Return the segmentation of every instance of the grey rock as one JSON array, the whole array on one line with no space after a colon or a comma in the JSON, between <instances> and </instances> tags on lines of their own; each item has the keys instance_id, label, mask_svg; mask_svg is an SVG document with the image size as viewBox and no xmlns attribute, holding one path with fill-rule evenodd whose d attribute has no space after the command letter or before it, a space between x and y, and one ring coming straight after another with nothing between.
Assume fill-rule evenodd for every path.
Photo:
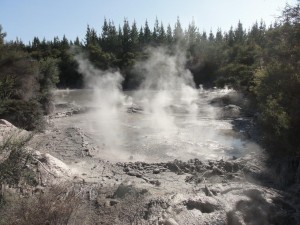
<instances>
[{"instance_id":1,"label":"grey rock","mask_svg":"<svg viewBox=\"0 0 300 225\"><path fill-rule=\"evenodd\" d=\"M210 197L204 197L204 196L198 199L189 199L185 204L187 208L188 209L190 210L195 209L199 210L203 213L211 213L217 210L221 209L221 207L220 205L214 198Z\"/></svg>"},{"instance_id":2,"label":"grey rock","mask_svg":"<svg viewBox=\"0 0 300 225\"><path fill-rule=\"evenodd\" d=\"M154 169L153 172L153 174L159 174L160 173L160 169Z\"/></svg>"}]
</instances>

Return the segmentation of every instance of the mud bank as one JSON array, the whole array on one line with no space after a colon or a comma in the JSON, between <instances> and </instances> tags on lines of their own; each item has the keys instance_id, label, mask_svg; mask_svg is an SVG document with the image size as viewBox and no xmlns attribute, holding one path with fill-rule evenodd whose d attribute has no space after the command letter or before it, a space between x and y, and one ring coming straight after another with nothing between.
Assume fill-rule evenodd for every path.
<instances>
[{"instance_id":1,"label":"mud bank","mask_svg":"<svg viewBox=\"0 0 300 225\"><path fill-rule=\"evenodd\" d=\"M100 224L225 224L299 224L299 189L284 191L278 188L276 181L276 175L271 168L269 160L263 152L248 154L240 158L234 157L228 159L210 160L202 161L198 159L192 159L187 161L175 160L167 162L150 163L144 162L129 162L115 162L103 160L93 144L89 142L89 135L75 125L69 128L61 126L65 116L73 116L62 112L61 116L53 116L49 118L47 130L43 133L35 135L29 144L31 148L45 154L49 154L61 160L68 168L68 174L67 179L70 186L74 187L85 202L81 213L77 214L76 223L95 224L96 219ZM89 222L92 217L94 222Z\"/></svg>"},{"instance_id":2,"label":"mud bank","mask_svg":"<svg viewBox=\"0 0 300 225\"><path fill-rule=\"evenodd\" d=\"M141 160L135 152L129 150L127 155L119 151L107 151L108 146L98 141L99 133L91 133L89 117L97 108L89 106L80 106L69 102L57 104L55 113L47 117L46 131L34 135L26 147L32 158L23 166L33 172L38 179L33 188L26 186L27 190L22 187L14 188L24 195L32 195L45 192L54 185L64 185L69 190L73 190L80 199L80 205L67 224L163 224L167 225L186 224L227 224L231 225L248 224L300 224L300 205L299 182L295 182L300 172L294 172L283 163L270 159L265 152L258 149L257 145L251 143L248 139L259 141L259 136L256 130L251 117L245 116L244 105L234 107L233 103L239 105L240 98L236 97L236 103L223 98L210 98L211 93L203 92L200 115L211 115L210 111L217 112L218 118L199 117L186 123L184 113L180 111L180 107L176 106L175 111L182 125L175 134L176 139L170 139L170 144L181 137L184 141L179 145L175 145L177 153L169 158L165 159L164 148L172 146L163 138L151 139L163 144L161 148L156 149L141 149L146 154L155 152L156 160ZM197 139L204 139L205 135L210 128L217 125L221 128L218 131L220 135L208 137L215 138L224 137L225 143L227 139L234 140L239 144L232 148L225 148L215 152L215 156L208 160L200 157L190 157L192 152L184 153L190 150L197 149L204 151L202 155L206 153L211 154L204 148L214 151L219 148L218 143L207 140L202 145L197 145ZM126 128L138 119L144 119L143 108L131 105L123 111L127 122ZM133 132L130 140L141 139L140 143L150 143L150 136ZM1 133L5 133L13 125L3 122ZM195 124L205 131L202 136L198 136ZM128 131L141 131L133 126L129 126ZM294 163L292 168L299 169L299 164ZM196 136L189 142L189 134ZM173 113L175 108L170 108ZM211 105L206 106L209 101ZM150 145L155 147L159 145Z\"/></svg>"}]
</instances>

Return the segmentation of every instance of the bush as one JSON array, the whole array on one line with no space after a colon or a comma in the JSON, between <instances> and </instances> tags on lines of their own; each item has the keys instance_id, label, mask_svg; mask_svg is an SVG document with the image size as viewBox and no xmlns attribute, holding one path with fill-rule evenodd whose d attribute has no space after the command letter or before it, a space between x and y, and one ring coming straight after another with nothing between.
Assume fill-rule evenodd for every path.
<instances>
[{"instance_id":1,"label":"bush","mask_svg":"<svg viewBox=\"0 0 300 225\"><path fill-rule=\"evenodd\" d=\"M0 166L0 184L18 185L22 177L28 178L30 174L28 170L24 166L28 159L29 155L27 151L25 151L25 146L27 142L31 139L32 135L30 134L22 134L17 132L13 132L10 136L5 138L0 144L0 153L1 157ZM35 181L33 185L37 184ZM26 179L26 183L28 183L27 181Z\"/></svg>"},{"instance_id":2,"label":"bush","mask_svg":"<svg viewBox=\"0 0 300 225\"><path fill-rule=\"evenodd\" d=\"M76 195L74 190L67 188L65 184L60 186L54 186L44 193L41 192L28 198L22 198L15 195L11 197L9 201L0 209L0 225L53 225L59 225L68 224L72 216L76 211L79 205L79 199Z\"/></svg>"},{"instance_id":3,"label":"bush","mask_svg":"<svg viewBox=\"0 0 300 225\"><path fill-rule=\"evenodd\" d=\"M44 124L43 120L43 112L40 103L34 101L12 100L7 100L1 103L0 104L0 118L7 120L12 123L16 126L27 130L42 129Z\"/></svg>"}]
</instances>

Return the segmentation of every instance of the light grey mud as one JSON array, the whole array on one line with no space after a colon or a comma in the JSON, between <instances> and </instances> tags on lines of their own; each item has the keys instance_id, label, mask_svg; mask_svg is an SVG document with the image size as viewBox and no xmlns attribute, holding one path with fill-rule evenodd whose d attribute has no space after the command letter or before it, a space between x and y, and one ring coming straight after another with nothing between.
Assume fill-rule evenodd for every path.
<instances>
[{"instance_id":1,"label":"light grey mud","mask_svg":"<svg viewBox=\"0 0 300 225\"><path fill-rule=\"evenodd\" d=\"M64 162L68 167L70 171L64 178L75 186L78 192L86 201L85 210L89 209L89 217L99 218L101 224L214 224L299 224L299 192L293 194L277 189L270 171L267 158L263 153L250 154L243 157L224 160L201 161L197 158L184 162L179 160L157 163L135 162L111 162L101 159L96 150L99 146L94 145L91 138L80 128L73 126L65 127L63 121L66 117L72 117L75 110L68 112L59 112L49 118L47 130L43 133L36 135L31 142L30 147L43 153L48 153ZM80 218L84 221L87 213Z\"/></svg>"}]
</instances>

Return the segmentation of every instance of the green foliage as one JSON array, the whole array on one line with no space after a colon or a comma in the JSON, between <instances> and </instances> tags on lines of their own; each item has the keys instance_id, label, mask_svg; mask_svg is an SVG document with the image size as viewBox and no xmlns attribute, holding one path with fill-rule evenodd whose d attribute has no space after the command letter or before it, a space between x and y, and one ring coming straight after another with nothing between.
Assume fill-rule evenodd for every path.
<instances>
[{"instance_id":1,"label":"green foliage","mask_svg":"<svg viewBox=\"0 0 300 225\"><path fill-rule=\"evenodd\" d=\"M9 156L2 161L0 161L0 184L18 185L21 179L22 178L26 178L26 183L29 174L24 167L24 162L26 162L29 156L27 152L25 151L25 147L26 143L30 140L32 136L28 134L22 134L18 131L10 133L10 136L4 138L4 139L0 144L0 154ZM31 182L35 183L31 178Z\"/></svg>"},{"instance_id":2,"label":"green foliage","mask_svg":"<svg viewBox=\"0 0 300 225\"><path fill-rule=\"evenodd\" d=\"M283 152L296 154L300 154L300 141L299 137L300 125L300 102L299 98L300 94L300 55L299 53L300 43L298 38L300 34L299 23L299 18L300 11L299 6L292 7L288 5L283 12L282 19L282 25L271 29L267 33L266 44L267 48L263 58L263 65L255 72L251 89L255 96L259 107L261 123L264 129L266 143L274 149Z\"/></svg>"},{"instance_id":3,"label":"green foliage","mask_svg":"<svg viewBox=\"0 0 300 225\"><path fill-rule=\"evenodd\" d=\"M14 77L6 75L5 75L0 78L0 101L2 102L6 100L11 98L13 95L13 91L15 87L15 81Z\"/></svg>"},{"instance_id":4,"label":"green foliage","mask_svg":"<svg viewBox=\"0 0 300 225\"><path fill-rule=\"evenodd\" d=\"M4 43L4 39L6 35L6 33L1 31L3 30L1 29L3 29L1 25L0 26L0 48Z\"/></svg>"},{"instance_id":5,"label":"green foliage","mask_svg":"<svg viewBox=\"0 0 300 225\"><path fill-rule=\"evenodd\" d=\"M11 99L9 100L3 101L0 106L0 117L7 120L12 122L15 126L28 130L41 129L43 128L43 112L40 104L36 101L32 101L16 100Z\"/></svg>"},{"instance_id":6,"label":"green foliage","mask_svg":"<svg viewBox=\"0 0 300 225\"><path fill-rule=\"evenodd\" d=\"M55 87L55 86L59 81L59 74L57 66L58 61L52 58L45 58L47 59L42 59L40 62L39 71L40 69L40 76L39 76L41 88L44 90L47 89L47 90Z\"/></svg>"},{"instance_id":7,"label":"green foliage","mask_svg":"<svg viewBox=\"0 0 300 225\"><path fill-rule=\"evenodd\" d=\"M48 114L52 113L54 109L53 103L52 90L52 89L56 87L56 85L59 81L58 60L51 58L45 58L47 59L42 59L39 63L39 82L40 86L39 97L39 101L41 104L45 113Z\"/></svg>"}]
</instances>

